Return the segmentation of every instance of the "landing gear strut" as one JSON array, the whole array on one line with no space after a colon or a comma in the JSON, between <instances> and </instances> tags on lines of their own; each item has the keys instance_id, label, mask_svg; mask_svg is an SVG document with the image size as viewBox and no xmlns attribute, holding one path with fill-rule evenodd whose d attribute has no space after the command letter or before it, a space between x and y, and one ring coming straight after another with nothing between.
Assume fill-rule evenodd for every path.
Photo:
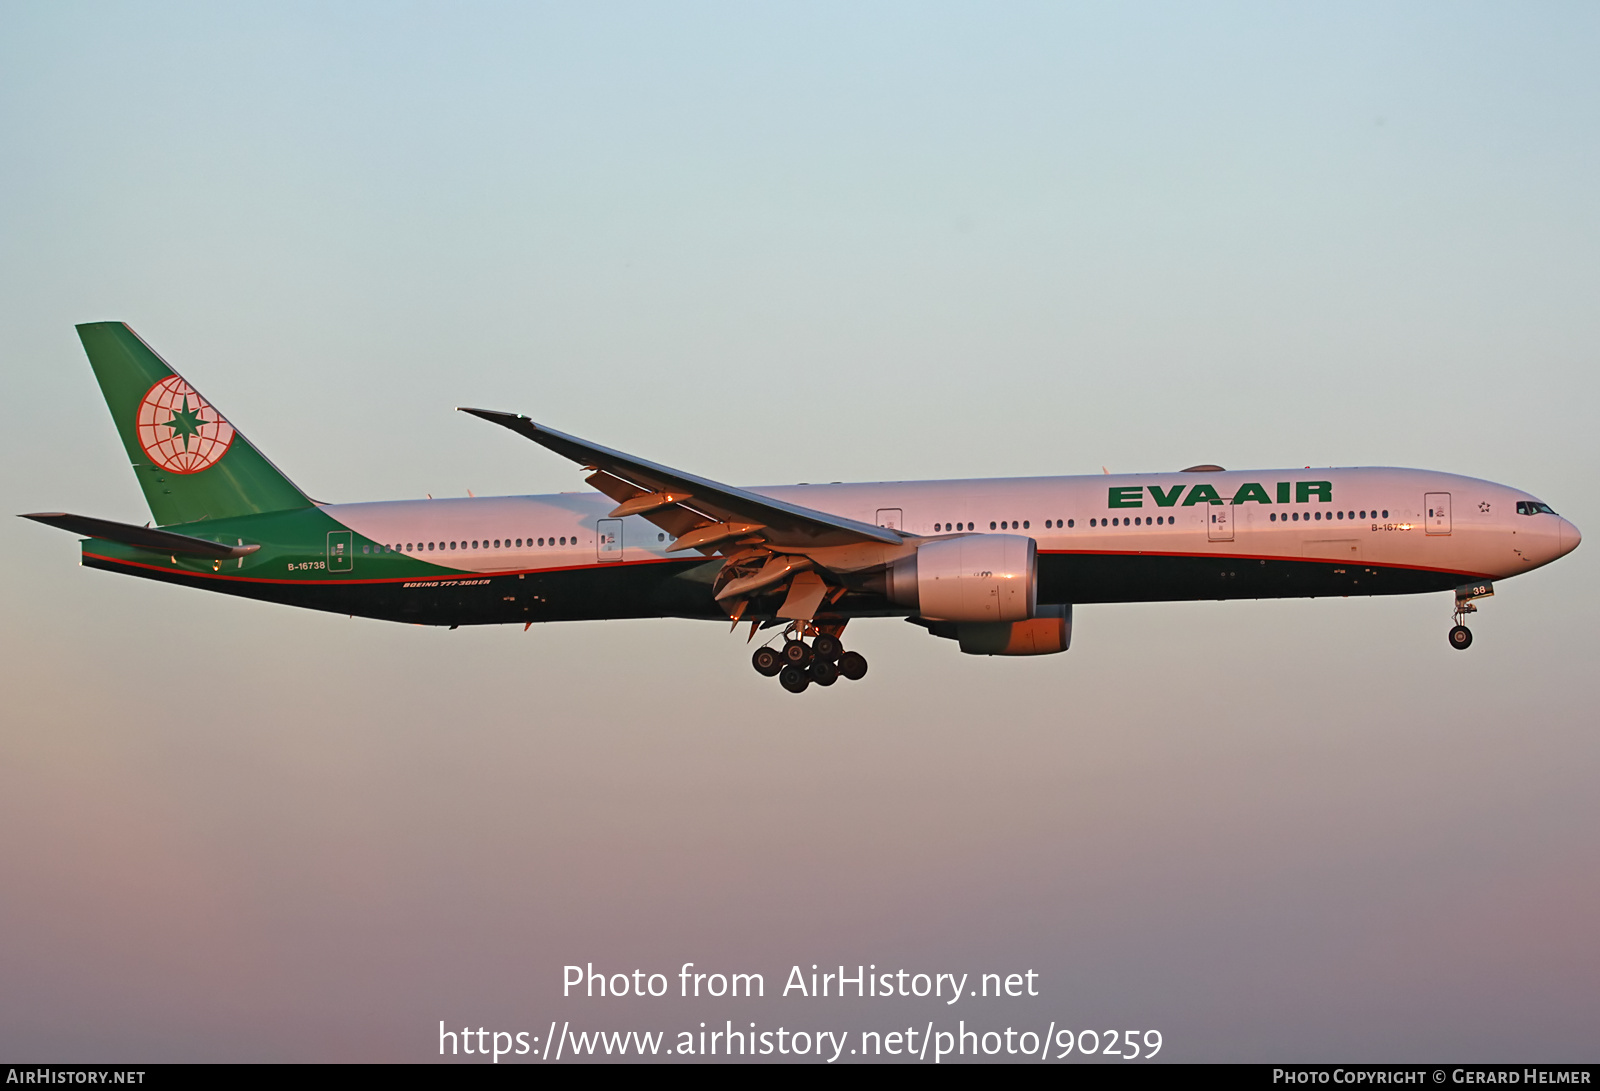
<instances>
[{"instance_id":1,"label":"landing gear strut","mask_svg":"<svg viewBox=\"0 0 1600 1091\"><path fill-rule=\"evenodd\" d=\"M1471 631L1465 625L1466 616L1478 611L1472 600L1494 595L1492 581L1481 581L1477 583L1462 585L1455 589L1454 625L1449 632L1449 642L1452 647L1459 650L1464 650L1471 646L1473 638Z\"/></svg>"},{"instance_id":2,"label":"landing gear strut","mask_svg":"<svg viewBox=\"0 0 1600 1091\"><path fill-rule=\"evenodd\" d=\"M784 630L784 642L778 647L768 645L756 650L752 657L752 665L757 672L768 677L776 676L784 689L792 693L802 693L813 684L825 687L832 686L842 677L853 681L865 677L868 662L860 653L845 650L839 636L843 624L829 623L826 631L812 622L796 622Z\"/></svg>"}]
</instances>

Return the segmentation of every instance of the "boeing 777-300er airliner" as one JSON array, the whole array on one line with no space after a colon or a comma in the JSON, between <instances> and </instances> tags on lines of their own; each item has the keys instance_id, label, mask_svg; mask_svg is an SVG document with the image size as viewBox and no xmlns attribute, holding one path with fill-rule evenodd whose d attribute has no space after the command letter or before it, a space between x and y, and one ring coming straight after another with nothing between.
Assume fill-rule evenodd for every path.
<instances>
[{"instance_id":1,"label":"boeing 777-300er airliner","mask_svg":"<svg viewBox=\"0 0 1600 1091\"><path fill-rule=\"evenodd\" d=\"M1578 546L1580 531L1538 498L1516 489L1464 476L1399 468L1227 471L1209 464L1167 473L739 488L698 477L555 431L515 413L466 409L583 466L595 493L335 504L312 501L125 324L104 321L76 327L155 519L144 527L57 512L26 517L83 535L83 564L130 575L348 615L443 626L658 617L718 619L774 630L752 663L792 692L865 675L866 659L840 642L849 620L898 616L979 655L1042 655L1068 650L1073 603L1454 593L1453 647L1472 643L1464 619L1499 581L1550 563Z\"/></svg>"}]
</instances>

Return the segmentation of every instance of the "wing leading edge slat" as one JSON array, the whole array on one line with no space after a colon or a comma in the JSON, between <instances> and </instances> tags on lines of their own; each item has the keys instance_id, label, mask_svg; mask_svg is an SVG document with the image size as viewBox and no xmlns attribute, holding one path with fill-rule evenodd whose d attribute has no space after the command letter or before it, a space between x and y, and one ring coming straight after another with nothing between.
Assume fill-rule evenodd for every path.
<instances>
[{"instance_id":1,"label":"wing leading edge slat","mask_svg":"<svg viewBox=\"0 0 1600 1091\"><path fill-rule=\"evenodd\" d=\"M543 426L522 415L463 407L464 412L501 425L574 462L618 479L617 484L632 487L600 490L625 505L648 494L686 494L682 505L670 503L651 510L645 517L662 525L669 513L692 512L703 517L692 521L759 524L761 537L779 547L817 547L875 542L896 547L905 539L892 530L778 500L640 459ZM683 534L691 528L675 518Z\"/></svg>"}]
</instances>

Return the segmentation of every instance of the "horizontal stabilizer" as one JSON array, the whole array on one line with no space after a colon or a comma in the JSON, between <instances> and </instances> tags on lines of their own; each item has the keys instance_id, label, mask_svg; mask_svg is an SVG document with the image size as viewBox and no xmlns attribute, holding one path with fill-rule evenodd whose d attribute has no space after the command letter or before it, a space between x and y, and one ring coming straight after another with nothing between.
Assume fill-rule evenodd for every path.
<instances>
[{"instance_id":1,"label":"horizontal stabilizer","mask_svg":"<svg viewBox=\"0 0 1600 1091\"><path fill-rule=\"evenodd\" d=\"M65 513L33 513L20 516L51 526L89 537L111 541L159 553L219 558L238 558L259 551L259 544L229 545L169 531Z\"/></svg>"}]
</instances>

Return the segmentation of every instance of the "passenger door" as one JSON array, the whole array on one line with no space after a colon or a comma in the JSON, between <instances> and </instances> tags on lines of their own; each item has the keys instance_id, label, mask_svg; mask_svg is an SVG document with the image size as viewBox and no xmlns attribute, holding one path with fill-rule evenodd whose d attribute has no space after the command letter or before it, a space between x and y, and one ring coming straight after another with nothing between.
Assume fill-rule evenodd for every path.
<instances>
[{"instance_id":1,"label":"passenger door","mask_svg":"<svg viewBox=\"0 0 1600 1091\"><path fill-rule=\"evenodd\" d=\"M903 528L903 510L896 508L877 509L876 518L876 525L898 531Z\"/></svg>"},{"instance_id":2,"label":"passenger door","mask_svg":"<svg viewBox=\"0 0 1600 1091\"><path fill-rule=\"evenodd\" d=\"M624 546L622 519L599 519L597 523L597 560L601 562L620 562L624 560L623 552Z\"/></svg>"},{"instance_id":3,"label":"passenger door","mask_svg":"<svg viewBox=\"0 0 1600 1091\"><path fill-rule=\"evenodd\" d=\"M326 555L327 571L332 572L351 572L353 565L353 534L349 531L327 533Z\"/></svg>"},{"instance_id":4,"label":"passenger door","mask_svg":"<svg viewBox=\"0 0 1600 1091\"><path fill-rule=\"evenodd\" d=\"M1451 535L1451 493L1426 493L1425 498L1425 532L1429 535Z\"/></svg>"},{"instance_id":5,"label":"passenger door","mask_svg":"<svg viewBox=\"0 0 1600 1091\"><path fill-rule=\"evenodd\" d=\"M1232 506L1227 504L1211 504L1209 508L1208 539L1212 541L1232 541L1234 536L1232 513Z\"/></svg>"}]
</instances>

